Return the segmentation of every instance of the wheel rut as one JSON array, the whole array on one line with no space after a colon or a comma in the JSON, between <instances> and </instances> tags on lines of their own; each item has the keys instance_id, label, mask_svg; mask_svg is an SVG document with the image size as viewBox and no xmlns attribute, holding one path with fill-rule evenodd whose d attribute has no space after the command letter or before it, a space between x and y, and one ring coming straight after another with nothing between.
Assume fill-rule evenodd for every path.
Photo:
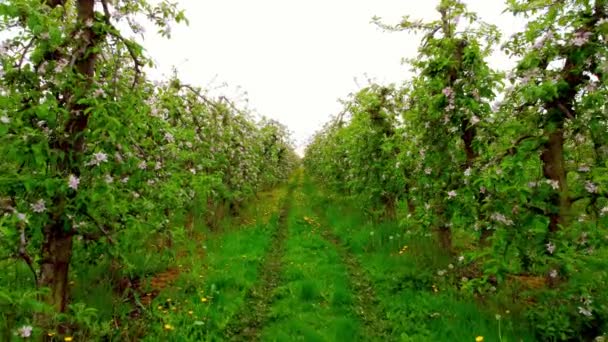
<instances>
[{"instance_id":1,"label":"wheel rut","mask_svg":"<svg viewBox=\"0 0 608 342\"><path fill-rule=\"evenodd\" d=\"M235 341L256 341L260 339L260 333L266 322L269 309L272 304L272 295L275 289L281 283L282 261L285 250L285 243L288 231L287 223L291 205L293 192L298 180L291 182L288 187L288 191L283 204L280 210L277 227L273 235L269 249L263 263L260 275L260 281L248 292L245 304L239 313L233 318L231 322L224 331L224 336L226 340Z\"/></svg>"}]
</instances>

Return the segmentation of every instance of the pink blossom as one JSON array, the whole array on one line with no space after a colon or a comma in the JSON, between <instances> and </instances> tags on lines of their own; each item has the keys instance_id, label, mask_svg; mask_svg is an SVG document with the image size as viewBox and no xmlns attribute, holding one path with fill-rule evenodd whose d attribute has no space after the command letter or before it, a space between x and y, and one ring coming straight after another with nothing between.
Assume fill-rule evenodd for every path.
<instances>
[{"instance_id":1,"label":"pink blossom","mask_svg":"<svg viewBox=\"0 0 608 342\"><path fill-rule=\"evenodd\" d=\"M597 193L598 191L598 186L593 183L589 181L588 180L585 184L585 189L590 193Z\"/></svg>"},{"instance_id":2,"label":"pink blossom","mask_svg":"<svg viewBox=\"0 0 608 342\"><path fill-rule=\"evenodd\" d=\"M452 97L453 93L453 89L451 87L447 87L442 90L442 94L447 97Z\"/></svg>"},{"instance_id":3,"label":"pink blossom","mask_svg":"<svg viewBox=\"0 0 608 342\"><path fill-rule=\"evenodd\" d=\"M583 165L578 168L579 173L580 172L590 172L590 167L585 165Z\"/></svg>"},{"instance_id":4,"label":"pink blossom","mask_svg":"<svg viewBox=\"0 0 608 342\"><path fill-rule=\"evenodd\" d=\"M100 88L96 89L93 93L93 96L97 98L100 97L104 96L105 94L104 90Z\"/></svg>"},{"instance_id":5,"label":"pink blossom","mask_svg":"<svg viewBox=\"0 0 608 342\"><path fill-rule=\"evenodd\" d=\"M31 326L23 326L17 330L18 335L23 338L27 338L31 337L33 329L33 327Z\"/></svg>"},{"instance_id":6,"label":"pink blossom","mask_svg":"<svg viewBox=\"0 0 608 342\"><path fill-rule=\"evenodd\" d=\"M45 211L46 211L45 201L42 199L41 199L37 201L37 202L30 205L32 209L33 212L38 213L42 213Z\"/></svg>"},{"instance_id":7,"label":"pink blossom","mask_svg":"<svg viewBox=\"0 0 608 342\"><path fill-rule=\"evenodd\" d=\"M71 174L68 179L68 187L73 189L76 190L77 190L80 182L79 178Z\"/></svg>"},{"instance_id":8,"label":"pink blossom","mask_svg":"<svg viewBox=\"0 0 608 342\"><path fill-rule=\"evenodd\" d=\"M511 219L505 218L507 217L503 214L499 213L493 213L491 216L491 218L495 221L502 223L508 226L513 225L514 223Z\"/></svg>"},{"instance_id":9,"label":"pink blossom","mask_svg":"<svg viewBox=\"0 0 608 342\"><path fill-rule=\"evenodd\" d=\"M146 168L147 166L145 161L143 161L139 163L138 168L142 170L146 170Z\"/></svg>"},{"instance_id":10,"label":"pink blossom","mask_svg":"<svg viewBox=\"0 0 608 342\"><path fill-rule=\"evenodd\" d=\"M23 222L28 222L27 217L24 213L18 213L17 211L16 215L19 220Z\"/></svg>"},{"instance_id":11,"label":"pink blossom","mask_svg":"<svg viewBox=\"0 0 608 342\"><path fill-rule=\"evenodd\" d=\"M452 190L447 193L448 195L448 199L451 199L456 197L457 196L457 192L454 190Z\"/></svg>"},{"instance_id":12,"label":"pink blossom","mask_svg":"<svg viewBox=\"0 0 608 342\"><path fill-rule=\"evenodd\" d=\"M587 43L592 35L592 33L583 31L581 32L576 32L573 36L572 40L572 44L576 46L582 46Z\"/></svg>"},{"instance_id":13,"label":"pink blossom","mask_svg":"<svg viewBox=\"0 0 608 342\"><path fill-rule=\"evenodd\" d=\"M106 153L102 152L98 152L93 154L93 159L87 164L90 165L95 165L95 166L99 165L104 162L106 162L108 161L108 157Z\"/></svg>"}]
</instances>

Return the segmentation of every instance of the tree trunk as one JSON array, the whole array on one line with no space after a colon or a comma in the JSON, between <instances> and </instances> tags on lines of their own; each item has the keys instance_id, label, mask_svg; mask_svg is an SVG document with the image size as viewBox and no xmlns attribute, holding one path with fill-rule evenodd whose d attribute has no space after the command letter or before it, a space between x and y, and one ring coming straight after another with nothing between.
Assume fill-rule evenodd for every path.
<instances>
[{"instance_id":1,"label":"tree trunk","mask_svg":"<svg viewBox=\"0 0 608 342\"><path fill-rule=\"evenodd\" d=\"M548 140L544 145L541 155L541 159L543 163L543 173L546 179L556 183L559 187L558 191L551 196L550 202L555 208L548 216L550 221L549 230L555 233L559 228L559 226L567 223L571 204L571 201L568 194L568 188L566 176L565 163L563 152L564 139L562 127L548 133Z\"/></svg>"},{"instance_id":2,"label":"tree trunk","mask_svg":"<svg viewBox=\"0 0 608 342\"><path fill-rule=\"evenodd\" d=\"M437 229L438 238L441 246L443 250L444 250L448 253L451 254L453 253L452 246L452 233L451 229L447 226L443 226Z\"/></svg>"},{"instance_id":3,"label":"tree trunk","mask_svg":"<svg viewBox=\"0 0 608 342\"><path fill-rule=\"evenodd\" d=\"M64 312L67 306L69 269L72 253L73 233L70 229L71 225L65 214L65 204L68 198L60 196L55 199L55 203L61 203L53 214L53 222L44 228L44 240L41 248L40 287L49 287L50 293L44 300L59 312ZM66 123L65 130L69 135L65 138L59 138L53 147L62 151L69 159L62 161L57 165L58 173L64 175L73 174L79 177L80 173L76 161L80 158L84 150L85 139L83 133L88 125L88 116L85 112L86 105L78 104L78 99L71 99L67 106L70 112L70 117ZM77 85L85 89L89 88L93 79L96 56L91 50L96 44L97 37L93 31L86 23L93 22L95 0L77 0L78 19L83 28L82 35L83 46L75 50L75 69L85 79ZM62 5L64 1L55 1L53 5Z\"/></svg>"},{"instance_id":4,"label":"tree trunk","mask_svg":"<svg viewBox=\"0 0 608 342\"><path fill-rule=\"evenodd\" d=\"M56 309L57 312L64 312L67 306L68 292L68 276L69 268L72 252L73 237L71 233L66 233L63 224L62 219L60 221L50 225L45 228L45 238L42 246L41 261L41 271L40 282L41 286L50 288L50 292L47 296L45 301Z\"/></svg>"}]
</instances>

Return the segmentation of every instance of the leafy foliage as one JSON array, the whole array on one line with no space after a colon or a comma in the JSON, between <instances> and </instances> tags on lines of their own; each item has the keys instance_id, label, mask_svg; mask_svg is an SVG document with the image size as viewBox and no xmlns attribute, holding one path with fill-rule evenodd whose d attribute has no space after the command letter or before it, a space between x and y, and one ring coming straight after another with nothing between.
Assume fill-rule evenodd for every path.
<instances>
[{"instance_id":1,"label":"leafy foliage","mask_svg":"<svg viewBox=\"0 0 608 342\"><path fill-rule=\"evenodd\" d=\"M502 48L519 62L508 76L491 69L485 61L500 38L495 26L483 23L458 0L442 0L437 8L440 19L426 23L405 18L397 25L378 24L387 30L407 30L422 33L423 37L417 58L409 61L416 76L404 86L371 85L355 94L346 104L344 112L317 134L308 149L305 161L308 171L340 193L369 200L358 201L363 208L371 207L389 217L397 216L403 229L423 235L436 234L437 242L452 255L464 254L476 261L471 265L476 279L469 282L478 294L489 295L484 289L507 284L510 279L541 279L541 289L522 295L521 300L534 300L527 313L535 323L539 336L545 339L567 339L583 335L593 335L606 328L606 306L598 283L606 280L606 250L608 219L606 144L604 139L607 131L605 74L608 54L606 50L607 4L603 1L508 1L508 11L531 18L525 30L512 36ZM378 112L386 119L382 128L373 124ZM387 93L394 94L385 101L380 101ZM382 198L388 196L394 199L392 203Z\"/></svg>"},{"instance_id":2,"label":"leafy foliage","mask_svg":"<svg viewBox=\"0 0 608 342\"><path fill-rule=\"evenodd\" d=\"M87 338L86 327L102 332L109 327L95 326L95 308L86 308L77 303L69 304L71 274L87 274L86 270L105 265L113 286L120 291L122 281L131 282L150 272L155 254L185 233L192 234L194 216L204 217L213 228L228 207L237 212L241 204L259 191L284 181L297 161L286 127L272 120L259 120L224 97L213 98L200 89L183 84L177 79L154 83L147 80L142 68L150 63L139 43L124 36L122 31L143 32L137 19L144 15L157 25L161 34L170 36L171 21L185 22L184 14L169 2L123 1L66 1L12 0L0 3L0 28L8 37L2 44L0 94L0 214L0 265L4 271L0 277L1 306L3 330L11 334L19 324L31 324L44 329L54 329L58 323L60 332L81 331L81 338Z\"/></svg>"}]
</instances>

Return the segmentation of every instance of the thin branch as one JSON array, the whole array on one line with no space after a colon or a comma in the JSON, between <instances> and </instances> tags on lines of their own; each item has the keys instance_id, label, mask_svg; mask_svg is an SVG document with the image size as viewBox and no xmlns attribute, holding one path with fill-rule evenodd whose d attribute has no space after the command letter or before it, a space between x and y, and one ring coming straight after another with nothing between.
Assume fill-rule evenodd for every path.
<instances>
[{"instance_id":1,"label":"thin branch","mask_svg":"<svg viewBox=\"0 0 608 342\"><path fill-rule=\"evenodd\" d=\"M19 62L18 65L18 69L21 70L23 64L27 53L32 46L35 40L33 37L25 47Z\"/></svg>"},{"instance_id":2,"label":"thin branch","mask_svg":"<svg viewBox=\"0 0 608 342\"><path fill-rule=\"evenodd\" d=\"M38 289L39 284L38 281L38 277L35 269L33 265L33 261L27 252L26 248L27 242L25 235L25 229L23 224L20 229L20 243L18 255L28 266L33 275L36 289Z\"/></svg>"},{"instance_id":3,"label":"thin branch","mask_svg":"<svg viewBox=\"0 0 608 342\"><path fill-rule=\"evenodd\" d=\"M86 211L84 213L88 218L92 220L101 232L108 240L111 244L115 244L114 240L112 238L108 232L105 229L102 224L99 223L91 214Z\"/></svg>"}]
</instances>

